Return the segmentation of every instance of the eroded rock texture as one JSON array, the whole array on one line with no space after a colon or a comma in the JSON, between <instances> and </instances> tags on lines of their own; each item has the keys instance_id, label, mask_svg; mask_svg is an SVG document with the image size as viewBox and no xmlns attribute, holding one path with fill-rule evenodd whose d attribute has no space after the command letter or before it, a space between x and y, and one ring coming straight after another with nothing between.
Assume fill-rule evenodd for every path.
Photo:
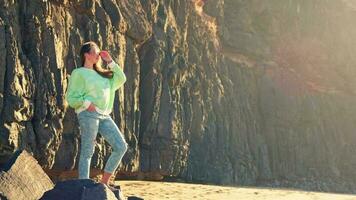
<instances>
[{"instance_id":1,"label":"eroded rock texture","mask_svg":"<svg viewBox=\"0 0 356 200\"><path fill-rule=\"evenodd\" d=\"M0 199L9 200L18 200L39 199L47 191L53 189L53 184L48 176L34 158L28 152L24 151L17 151L14 155L5 165L0 167Z\"/></svg>"},{"instance_id":2,"label":"eroded rock texture","mask_svg":"<svg viewBox=\"0 0 356 200\"><path fill-rule=\"evenodd\" d=\"M165 177L177 177L185 180L223 184L290 186L316 190L354 192L356 155L355 118L355 82L353 78L356 73L354 55L356 30L353 25L356 6L351 1L253 0L140 0L32 0L22 1L0 0L0 82L1 134L0 161L4 162L16 149L26 149L32 152L44 169L62 171L76 169L79 146L79 129L74 111L67 107L64 97L68 76L79 63L78 50L84 41L92 40L97 42L101 48L109 50L120 64L124 65L128 79L124 87L117 92L113 117L125 136L130 147L119 169L119 175L137 176L158 179ZM111 149L100 136L92 162L92 168L102 169Z\"/></svg>"}]
</instances>

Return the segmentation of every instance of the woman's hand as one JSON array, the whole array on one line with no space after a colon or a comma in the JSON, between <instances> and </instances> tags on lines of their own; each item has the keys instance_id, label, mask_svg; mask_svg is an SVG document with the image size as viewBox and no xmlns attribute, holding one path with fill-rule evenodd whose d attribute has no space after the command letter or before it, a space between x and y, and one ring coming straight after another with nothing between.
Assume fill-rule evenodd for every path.
<instances>
[{"instance_id":1,"label":"woman's hand","mask_svg":"<svg viewBox=\"0 0 356 200\"><path fill-rule=\"evenodd\" d=\"M112 62L112 58L109 53L109 52L104 50L100 52L99 55L101 56L102 60L103 60L108 64Z\"/></svg>"},{"instance_id":2,"label":"woman's hand","mask_svg":"<svg viewBox=\"0 0 356 200\"><path fill-rule=\"evenodd\" d=\"M92 102L87 109L89 112L94 112L95 110L95 106Z\"/></svg>"}]
</instances>

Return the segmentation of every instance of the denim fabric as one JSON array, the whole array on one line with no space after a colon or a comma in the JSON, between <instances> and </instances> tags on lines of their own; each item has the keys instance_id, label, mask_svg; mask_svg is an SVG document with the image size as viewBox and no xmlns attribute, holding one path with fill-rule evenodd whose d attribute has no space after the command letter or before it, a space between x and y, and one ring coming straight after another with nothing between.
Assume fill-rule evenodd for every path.
<instances>
[{"instance_id":1,"label":"denim fabric","mask_svg":"<svg viewBox=\"0 0 356 200\"><path fill-rule=\"evenodd\" d=\"M80 127L81 141L81 146L79 162L78 170L79 172L79 179L88 179L89 177L91 159L94 152L97 133L99 132L104 138L111 146L113 150L105 166L104 171L110 173L114 173L127 149L127 144L122 134L115 123L112 119L110 115L104 115L94 111L93 112L85 110L77 114L78 119Z\"/></svg>"}]
</instances>

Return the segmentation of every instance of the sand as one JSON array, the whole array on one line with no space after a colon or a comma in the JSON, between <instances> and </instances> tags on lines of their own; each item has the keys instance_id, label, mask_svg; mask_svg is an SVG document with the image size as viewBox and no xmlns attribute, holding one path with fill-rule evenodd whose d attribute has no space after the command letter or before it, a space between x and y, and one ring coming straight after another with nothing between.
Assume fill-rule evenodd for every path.
<instances>
[{"instance_id":1,"label":"sand","mask_svg":"<svg viewBox=\"0 0 356 200\"><path fill-rule=\"evenodd\" d=\"M116 181L116 184L120 185L125 196L135 196L143 198L146 200L163 200L167 199L172 200L185 200L189 199L196 200L238 200L356 200L356 195L349 195L329 193L313 192L304 191L288 189L261 188L247 187L230 187L210 185L195 184L164 182L142 181Z\"/></svg>"}]
</instances>

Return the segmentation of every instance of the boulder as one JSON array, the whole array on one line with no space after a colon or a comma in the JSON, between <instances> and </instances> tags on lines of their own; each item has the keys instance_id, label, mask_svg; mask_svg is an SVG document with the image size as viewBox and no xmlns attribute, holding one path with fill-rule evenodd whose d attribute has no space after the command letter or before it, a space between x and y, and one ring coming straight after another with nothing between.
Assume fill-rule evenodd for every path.
<instances>
[{"instance_id":1,"label":"boulder","mask_svg":"<svg viewBox=\"0 0 356 200\"><path fill-rule=\"evenodd\" d=\"M42 196L44 192L53 188L53 183L35 159L27 151L23 150L24 151L17 151L5 165L1 167L0 174L0 199L15 200L37 200Z\"/></svg>"},{"instance_id":2,"label":"boulder","mask_svg":"<svg viewBox=\"0 0 356 200\"><path fill-rule=\"evenodd\" d=\"M93 180L89 179L78 179L74 180L69 180L57 182L55 186L52 190L46 192L39 200L60 200L64 199L69 200L123 200L124 198L120 190L120 187L110 187L110 188L105 185L101 183L97 183Z\"/></svg>"}]
</instances>

